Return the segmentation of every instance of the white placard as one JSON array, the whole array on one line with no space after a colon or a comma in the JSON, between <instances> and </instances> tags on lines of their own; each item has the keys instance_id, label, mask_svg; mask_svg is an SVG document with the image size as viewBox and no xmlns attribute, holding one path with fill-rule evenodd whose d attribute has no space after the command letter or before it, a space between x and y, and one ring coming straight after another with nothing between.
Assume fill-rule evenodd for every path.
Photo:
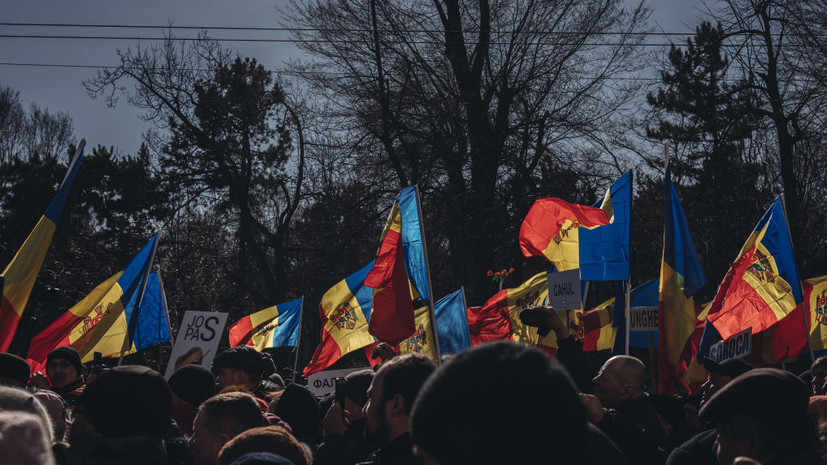
<instances>
[{"instance_id":1,"label":"white placard","mask_svg":"<svg viewBox=\"0 0 827 465\"><path fill-rule=\"evenodd\" d=\"M658 331L658 306L652 306L650 307L630 307L630 320L629 331Z\"/></svg>"},{"instance_id":2,"label":"white placard","mask_svg":"<svg viewBox=\"0 0 827 465\"><path fill-rule=\"evenodd\" d=\"M751 327L734 335L727 341L715 343L710 348L708 357L717 363L720 363L726 360L738 358L742 358L750 354L751 350L752 332Z\"/></svg>"},{"instance_id":3,"label":"white placard","mask_svg":"<svg viewBox=\"0 0 827 465\"><path fill-rule=\"evenodd\" d=\"M187 311L184 315L174 344L165 376L167 379L180 367L190 364L199 364L206 368L210 369L217 350L229 313L194 311Z\"/></svg>"},{"instance_id":4,"label":"white placard","mask_svg":"<svg viewBox=\"0 0 827 465\"><path fill-rule=\"evenodd\" d=\"M307 386L312 393L317 397L321 397L333 393L335 389L335 379L339 377L345 377L349 374L357 371L361 371L366 369L370 369L370 367L358 367L354 368L331 370L326 370L314 373L309 376Z\"/></svg>"},{"instance_id":5,"label":"white placard","mask_svg":"<svg viewBox=\"0 0 827 465\"><path fill-rule=\"evenodd\" d=\"M580 273L579 269L575 269L561 272L548 273L548 286L549 290L548 299L548 305L557 310L571 310L580 309L582 306L581 298Z\"/></svg>"}]
</instances>

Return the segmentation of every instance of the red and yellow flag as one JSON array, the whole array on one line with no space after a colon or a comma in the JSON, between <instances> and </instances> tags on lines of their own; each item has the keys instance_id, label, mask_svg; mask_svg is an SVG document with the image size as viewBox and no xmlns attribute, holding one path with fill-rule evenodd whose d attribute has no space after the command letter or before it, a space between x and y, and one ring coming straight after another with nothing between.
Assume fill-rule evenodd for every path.
<instances>
[{"instance_id":1,"label":"red and yellow flag","mask_svg":"<svg viewBox=\"0 0 827 465\"><path fill-rule=\"evenodd\" d=\"M81 163L85 143L85 139L80 142L57 193L45 212L11 261L3 272L2 302L0 306L0 353L8 350L27 303L63 211Z\"/></svg>"}]
</instances>

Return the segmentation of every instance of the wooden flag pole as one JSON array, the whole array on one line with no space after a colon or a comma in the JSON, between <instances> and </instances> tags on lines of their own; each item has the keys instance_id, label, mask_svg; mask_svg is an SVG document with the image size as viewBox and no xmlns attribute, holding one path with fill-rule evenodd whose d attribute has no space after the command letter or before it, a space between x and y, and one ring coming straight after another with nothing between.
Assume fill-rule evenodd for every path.
<instances>
[{"instance_id":1,"label":"wooden flag pole","mask_svg":"<svg viewBox=\"0 0 827 465\"><path fill-rule=\"evenodd\" d=\"M298 364L300 343L301 343L302 327L303 317L304 295L301 299L299 320L298 327L298 332L297 341L295 349L295 358L292 377L293 382L295 383Z\"/></svg>"},{"instance_id":2,"label":"wooden flag pole","mask_svg":"<svg viewBox=\"0 0 827 465\"><path fill-rule=\"evenodd\" d=\"M807 316L807 300L804 295L803 285L801 283L801 279L799 275L798 284L802 297L801 308L802 306L802 316L807 339L807 346L809 350L809 354L811 359L811 363L815 360L814 353L811 342L809 322ZM796 269L796 275L798 270L797 263L795 256L795 249L789 223L789 218L787 213L784 194L783 193L779 195L785 218L785 222L792 247L793 258Z\"/></svg>"},{"instance_id":3,"label":"wooden flag pole","mask_svg":"<svg viewBox=\"0 0 827 465\"><path fill-rule=\"evenodd\" d=\"M436 354L437 354L437 364L441 363L441 353L439 345L438 333L435 316L434 301L434 292L431 280L431 276L429 262L427 244L424 229L424 218L422 213L421 200L418 185L414 185L417 204L417 211L425 263L429 297L429 311Z\"/></svg>"},{"instance_id":4,"label":"wooden flag pole","mask_svg":"<svg viewBox=\"0 0 827 465\"><path fill-rule=\"evenodd\" d=\"M134 328L134 326L137 321L140 312L140 308L146 288L148 280L154 261L155 255L161 236L161 230L159 229L156 233L157 236L151 250L148 264L146 272L142 278L141 285L132 314L131 321L127 322L127 330L125 336L123 345L118 359L117 366L121 366L122 364L125 351L132 345L133 333L130 328Z\"/></svg>"}]
</instances>

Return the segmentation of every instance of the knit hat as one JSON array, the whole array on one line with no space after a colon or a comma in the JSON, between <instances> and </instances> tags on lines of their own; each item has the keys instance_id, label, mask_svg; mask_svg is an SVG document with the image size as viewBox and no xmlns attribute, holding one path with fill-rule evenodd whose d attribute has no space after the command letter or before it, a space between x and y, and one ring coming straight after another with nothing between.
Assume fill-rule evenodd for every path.
<instances>
[{"instance_id":1,"label":"knit hat","mask_svg":"<svg viewBox=\"0 0 827 465\"><path fill-rule=\"evenodd\" d=\"M714 421L741 414L745 414L778 424L793 424L800 420L806 420L809 395L806 385L796 375L773 368L761 368L751 370L730 382L708 400L698 413L703 421Z\"/></svg>"},{"instance_id":2,"label":"knit hat","mask_svg":"<svg viewBox=\"0 0 827 465\"><path fill-rule=\"evenodd\" d=\"M50 360L59 359L64 359L72 363L77 371L78 375L82 375L82 367L81 358L77 350L68 346L62 346L53 350L47 357L47 365Z\"/></svg>"},{"instance_id":3,"label":"knit hat","mask_svg":"<svg viewBox=\"0 0 827 465\"><path fill-rule=\"evenodd\" d=\"M364 406L367 401L367 391L374 377L374 371L371 369L366 369L348 374L345 378L345 382L344 386L345 396L349 398L354 402L360 406Z\"/></svg>"},{"instance_id":4,"label":"knit hat","mask_svg":"<svg viewBox=\"0 0 827 465\"><path fill-rule=\"evenodd\" d=\"M261 354L251 347L245 346L233 347L217 355L214 360L212 367L214 371L222 367L232 368L244 371L254 377L260 377L264 370L264 362Z\"/></svg>"},{"instance_id":5,"label":"knit hat","mask_svg":"<svg viewBox=\"0 0 827 465\"><path fill-rule=\"evenodd\" d=\"M217 393L215 378L210 371L199 365L190 364L183 367L175 371L168 380L169 386L173 393L195 407L197 407L207 399L213 396Z\"/></svg>"},{"instance_id":6,"label":"knit hat","mask_svg":"<svg viewBox=\"0 0 827 465\"><path fill-rule=\"evenodd\" d=\"M112 438L131 436L148 436L163 437L169 424L171 416L171 392L167 383L159 373L147 367L135 365L125 365L104 371L87 385L77 404L78 413L82 415L104 436Z\"/></svg>"},{"instance_id":7,"label":"knit hat","mask_svg":"<svg viewBox=\"0 0 827 465\"><path fill-rule=\"evenodd\" d=\"M31 368L29 363L24 359L18 356L8 353L0 353L0 378L6 378L20 383L24 386L27 384L30 376Z\"/></svg>"}]
</instances>

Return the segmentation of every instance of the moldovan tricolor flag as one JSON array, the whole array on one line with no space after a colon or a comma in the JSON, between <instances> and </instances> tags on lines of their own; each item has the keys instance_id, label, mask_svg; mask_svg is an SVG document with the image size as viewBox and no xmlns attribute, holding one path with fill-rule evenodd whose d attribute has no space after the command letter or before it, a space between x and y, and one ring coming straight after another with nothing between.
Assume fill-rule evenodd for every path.
<instances>
[{"instance_id":1,"label":"moldovan tricolor flag","mask_svg":"<svg viewBox=\"0 0 827 465\"><path fill-rule=\"evenodd\" d=\"M425 265L424 250L416 187L406 187L401 191L393 205L383 232L375 263L365 279L364 285L373 289L373 310L369 325L370 333L381 341L396 344L415 333L414 296L420 301L429 300L430 293L427 282L427 269Z\"/></svg>"},{"instance_id":2,"label":"moldovan tricolor flag","mask_svg":"<svg viewBox=\"0 0 827 465\"><path fill-rule=\"evenodd\" d=\"M16 254L3 272L2 299L0 306L0 353L8 350L31 293L33 287L56 229L81 163L85 142L84 138L80 143L70 163L66 174L54 198L47 209Z\"/></svg>"},{"instance_id":3,"label":"moldovan tricolor flag","mask_svg":"<svg viewBox=\"0 0 827 465\"><path fill-rule=\"evenodd\" d=\"M609 350L613 348L618 328L613 325L613 319L615 298L611 298L593 309L583 313L577 333L575 337L583 342L583 351L592 351Z\"/></svg>"},{"instance_id":4,"label":"moldovan tricolor flag","mask_svg":"<svg viewBox=\"0 0 827 465\"><path fill-rule=\"evenodd\" d=\"M231 347L242 345L250 346L260 351L266 348L283 347L293 347L297 345L300 326L301 311L303 303L303 298L295 300L273 306L254 313L242 318L229 329L229 341Z\"/></svg>"},{"instance_id":5,"label":"moldovan tricolor flag","mask_svg":"<svg viewBox=\"0 0 827 465\"><path fill-rule=\"evenodd\" d=\"M138 309L143 309L141 292L148 277L157 245L158 233L156 233L123 270L117 273L99 285L82 300L71 308L32 340L27 357L33 365L44 364L49 353L54 349L61 346L71 346L78 350L83 362L93 361L93 352L100 352L105 357L118 357L123 349L125 355L137 351L133 335L144 317L157 318L157 316L144 315Z\"/></svg>"},{"instance_id":6,"label":"moldovan tricolor flag","mask_svg":"<svg viewBox=\"0 0 827 465\"><path fill-rule=\"evenodd\" d=\"M753 335L764 331L795 310L796 306L804 300L794 259L792 244L782 202L779 197L758 223L720 285L706 319L715 327L722 339L726 340L741 331L751 327Z\"/></svg>"},{"instance_id":7,"label":"moldovan tricolor flag","mask_svg":"<svg viewBox=\"0 0 827 465\"><path fill-rule=\"evenodd\" d=\"M671 166L667 166L664 182L665 216L662 260L659 281L658 340L658 392L672 395L675 379L682 380L687 369L686 361L690 357L682 356L696 327L696 313L693 295L706 284L706 279L694 247L690 231L677 193L671 182Z\"/></svg>"},{"instance_id":8,"label":"moldovan tricolor flag","mask_svg":"<svg viewBox=\"0 0 827 465\"><path fill-rule=\"evenodd\" d=\"M364 285L365 278L375 263L371 262L360 270L334 285L322 298L319 308L320 319L322 324L321 340L310 362L303 372L305 376L323 370L331 365L344 355L352 351L363 348L375 342L374 337L368 332L368 322L371 317L372 301L372 289Z\"/></svg>"},{"instance_id":9,"label":"moldovan tricolor flag","mask_svg":"<svg viewBox=\"0 0 827 465\"><path fill-rule=\"evenodd\" d=\"M533 204L522 224L519 235L520 247L525 257L544 256L560 271L580 268L581 281L627 281L629 277L630 235L632 190L632 174L628 171L608 189L603 199L592 207L574 204L555 198L539 199Z\"/></svg>"},{"instance_id":10,"label":"moldovan tricolor flag","mask_svg":"<svg viewBox=\"0 0 827 465\"><path fill-rule=\"evenodd\" d=\"M455 354L467 348L471 347L471 342L467 317L463 289L458 289L436 303L434 311L441 355L450 354Z\"/></svg>"},{"instance_id":11,"label":"moldovan tricolor flag","mask_svg":"<svg viewBox=\"0 0 827 465\"><path fill-rule=\"evenodd\" d=\"M399 350L400 354L413 353L419 353L428 357L437 362L439 357L433 331L429 306L427 304L421 306L415 310L415 331L411 336L399 343Z\"/></svg>"}]
</instances>

